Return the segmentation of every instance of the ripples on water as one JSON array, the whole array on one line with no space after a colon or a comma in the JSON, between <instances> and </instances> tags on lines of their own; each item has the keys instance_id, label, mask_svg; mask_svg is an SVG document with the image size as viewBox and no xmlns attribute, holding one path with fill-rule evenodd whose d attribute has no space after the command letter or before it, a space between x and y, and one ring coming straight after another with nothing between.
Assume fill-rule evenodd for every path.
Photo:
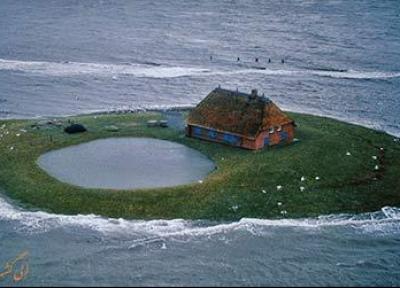
<instances>
[{"instance_id":1,"label":"ripples on water","mask_svg":"<svg viewBox=\"0 0 400 288\"><path fill-rule=\"evenodd\" d=\"M327 1L320 3L310 1L286 2L270 4L253 1L204 1L197 3L174 1L161 5L151 2L114 1L88 4L78 3L19 3L3 0L0 11L0 87L0 118L26 118L54 115L67 115L97 111L193 106L217 85L247 91L255 87L286 109L334 117L376 128L400 135L399 102L396 96L400 91L400 41L399 30L400 6L394 2L368 1L369 2ZM285 58L285 65L279 62Z\"/></svg>"},{"instance_id":2,"label":"ripples on water","mask_svg":"<svg viewBox=\"0 0 400 288\"><path fill-rule=\"evenodd\" d=\"M247 91L255 87L286 109L328 116L358 123L400 135L400 102L398 98L400 91L400 5L395 1L321 1L272 2L256 1L170 1L162 4L151 1L18 2L5 0L0 2L0 118L26 118L123 109L165 108L179 106L193 106L217 85ZM275 220L244 219L233 223L212 223L204 221L164 220L146 221L102 218L94 215L67 216L22 210L0 198L0 261L5 262L27 248L31 254L31 273L24 284L49 285L109 284L114 285L219 285L396 285L400 284L399 209L385 206L381 211L359 215L329 215L311 219Z\"/></svg>"},{"instance_id":3,"label":"ripples on water","mask_svg":"<svg viewBox=\"0 0 400 288\"><path fill-rule=\"evenodd\" d=\"M0 220L2 224L1 238L4 248L0 259L5 261L21 249L28 249L31 254L31 266L35 267L25 284L34 283L68 285L81 283L90 284L132 284L139 285L162 284L171 285L183 284L212 285L221 284L308 285L312 284L335 285L357 284L361 285L398 283L398 269L399 261L400 209L385 206L381 211L356 215L329 215L316 218L294 220L290 219L275 220L243 219L238 222L216 223L206 221L168 220L143 221L105 218L93 215L82 215L70 216L28 211L16 208L5 200L0 200Z\"/></svg>"}]
</instances>

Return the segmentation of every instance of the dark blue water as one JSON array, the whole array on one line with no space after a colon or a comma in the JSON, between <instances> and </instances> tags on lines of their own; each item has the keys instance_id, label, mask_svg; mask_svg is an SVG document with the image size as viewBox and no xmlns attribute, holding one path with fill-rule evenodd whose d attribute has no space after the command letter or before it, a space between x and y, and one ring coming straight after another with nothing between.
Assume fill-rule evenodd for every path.
<instances>
[{"instance_id":1,"label":"dark blue water","mask_svg":"<svg viewBox=\"0 0 400 288\"><path fill-rule=\"evenodd\" d=\"M329 116L383 130L400 136L400 3L396 1L157 1L20 1L2 0L0 4L0 118L27 118L124 109L162 108L195 105L211 90L217 86L246 91L256 88L286 109ZM20 210L17 205L0 199L0 262L5 262L26 248L30 253L30 273L23 285L185 285L400 285L399 210L387 207L373 214L324 216L320 219L280 220L275 221L248 219L232 223L215 223L179 220L165 221L128 221L120 219L106 219L95 216L65 216ZM1 284L13 284L4 280Z\"/></svg>"},{"instance_id":2,"label":"dark blue water","mask_svg":"<svg viewBox=\"0 0 400 288\"><path fill-rule=\"evenodd\" d=\"M133 109L194 105L217 85L245 91L256 88L287 109L326 115L359 123L398 134L400 125L398 114L400 106L397 96L400 92L400 4L396 1L294 1L271 2L265 1L174 1L101 1L5 1L0 2L0 116L15 118L73 114L100 110ZM267 70L259 70L252 67L263 67Z\"/></svg>"}]
</instances>

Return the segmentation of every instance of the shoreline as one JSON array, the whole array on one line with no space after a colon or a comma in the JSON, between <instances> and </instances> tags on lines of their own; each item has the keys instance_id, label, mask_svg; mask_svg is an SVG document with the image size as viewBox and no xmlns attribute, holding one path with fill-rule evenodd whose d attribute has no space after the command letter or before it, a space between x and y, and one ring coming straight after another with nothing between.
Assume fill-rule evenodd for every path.
<instances>
[{"instance_id":1,"label":"shoreline","mask_svg":"<svg viewBox=\"0 0 400 288\"><path fill-rule=\"evenodd\" d=\"M192 109L197 105L184 105L180 106L172 106L164 108L149 108L127 109L103 110L89 111L81 113L76 114L54 115L45 115L33 117L26 117L18 118L20 117L10 118L1 118L0 116L0 121L25 120L39 120L52 119L74 117L94 116L99 115L119 115L154 112L154 113L161 112L159 113L168 112L185 112ZM372 124L354 119L343 119L343 117L339 115L329 114L324 114L320 112L314 111L307 111L303 112L299 110L291 108L287 108L286 109L284 105L282 111L286 112L320 117L334 120L345 123L359 126L379 132L385 133L395 138L400 139L400 127L398 132L390 131L382 129L377 127Z\"/></svg>"},{"instance_id":2,"label":"shoreline","mask_svg":"<svg viewBox=\"0 0 400 288\"><path fill-rule=\"evenodd\" d=\"M399 181L397 176L400 172L400 147L389 134L356 125L327 118L289 112L299 125L296 135L300 142L281 147L275 147L254 152L224 145L185 137L181 130L166 128L148 128L145 123L150 119L163 118L163 112L154 110L140 113L93 114L62 118L57 118L65 121L69 118L89 126L89 132L76 135L67 135L58 127L49 126L38 130L29 127L33 120L0 120L0 124L5 123L11 133L0 139L0 184L9 198L17 201L25 207L69 215L82 214L93 214L109 217L132 219L178 219L238 220L243 218L274 219L287 217L292 219L339 213L359 213L379 210L383 207L400 205ZM84 189L59 182L39 169L36 163L36 158L48 151L108 137L150 137L173 141L198 150L214 161L218 169L203 180L205 182L166 188L112 191L105 189ZM120 132L104 131L105 125L118 125ZM347 148L351 150L352 158L345 155ZM370 156L376 154L378 158L376 164ZM378 154L380 145L384 147L384 153ZM374 172L374 164L383 168ZM278 185L284 186L281 192L276 189ZM300 177L308 179L301 183ZM304 185L304 192L298 189ZM178 109L182 114L186 109ZM316 176L322 180L315 181ZM170 109L164 112L178 110ZM20 133L21 129L28 131Z\"/></svg>"}]
</instances>

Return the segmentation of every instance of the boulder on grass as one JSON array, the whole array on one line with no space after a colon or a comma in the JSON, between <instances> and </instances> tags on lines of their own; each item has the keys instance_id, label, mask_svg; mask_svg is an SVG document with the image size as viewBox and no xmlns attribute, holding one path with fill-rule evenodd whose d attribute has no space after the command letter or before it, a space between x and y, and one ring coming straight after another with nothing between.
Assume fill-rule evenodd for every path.
<instances>
[{"instance_id":1,"label":"boulder on grass","mask_svg":"<svg viewBox=\"0 0 400 288\"><path fill-rule=\"evenodd\" d=\"M73 124L69 126L64 129L65 132L69 134L79 133L87 131L87 129L81 124Z\"/></svg>"},{"instance_id":2,"label":"boulder on grass","mask_svg":"<svg viewBox=\"0 0 400 288\"><path fill-rule=\"evenodd\" d=\"M118 132L119 130L119 128L117 126L113 125L108 125L110 126L106 126L104 127L106 131L114 132Z\"/></svg>"}]
</instances>

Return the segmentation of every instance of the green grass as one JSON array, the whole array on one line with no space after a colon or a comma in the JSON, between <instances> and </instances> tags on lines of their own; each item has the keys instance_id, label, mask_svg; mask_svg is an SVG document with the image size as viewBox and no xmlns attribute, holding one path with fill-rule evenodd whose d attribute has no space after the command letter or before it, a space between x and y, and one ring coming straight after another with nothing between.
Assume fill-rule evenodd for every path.
<instances>
[{"instance_id":1,"label":"green grass","mask_svg":"<svg viewBox=\"0 0 400 288\"><path fill-rule=\"evenodd\" d=\"M38 129L31 128L32 120L22 120L0 121L0 128L4 123L6 128L0 129L0 170L0 186L8 196L26 207L64 214L86 214L91 213L111 217L138 218L142 219L169 218L234 220L244 217L271 218L316 216L323 214L348 212L354 213L378 210L387 205L400 205L400 143L393 141L393 137L384 133L326 118L289 113L298 125L296 136L300 141L292 144L255 151L244 150L220 144L188 138L171 128L149 128L145 126L146 120L163 117L156 112L135 114L83 116L69 118L86 126L90 132L73 135L63 133L62 127L49 126ZM197 183L169 188L128 191L97 189L85 189L61 183L44 172L36 164L37 157L47 151L96 139L117 136L152 137L179 142L202 152L215 161L218 168L206 178L202 184ZM108 125L115 125L120 128L120 132L108 132L103 128ZM278 185L284 186L280 191L276 190ZM372 159L373 155L379 156L377 160ZM299 181L302 176L306 177L305 181ZM287 210L286 217L280 213ZM379 170L374 170L375 165L379 165ZM351 152L351 156L346 156L347 151ZM300 191L300 186L304 186L304 191ZM320 177L319 181L315 180L316 176Z\"/></svg>"}]
</instances>

